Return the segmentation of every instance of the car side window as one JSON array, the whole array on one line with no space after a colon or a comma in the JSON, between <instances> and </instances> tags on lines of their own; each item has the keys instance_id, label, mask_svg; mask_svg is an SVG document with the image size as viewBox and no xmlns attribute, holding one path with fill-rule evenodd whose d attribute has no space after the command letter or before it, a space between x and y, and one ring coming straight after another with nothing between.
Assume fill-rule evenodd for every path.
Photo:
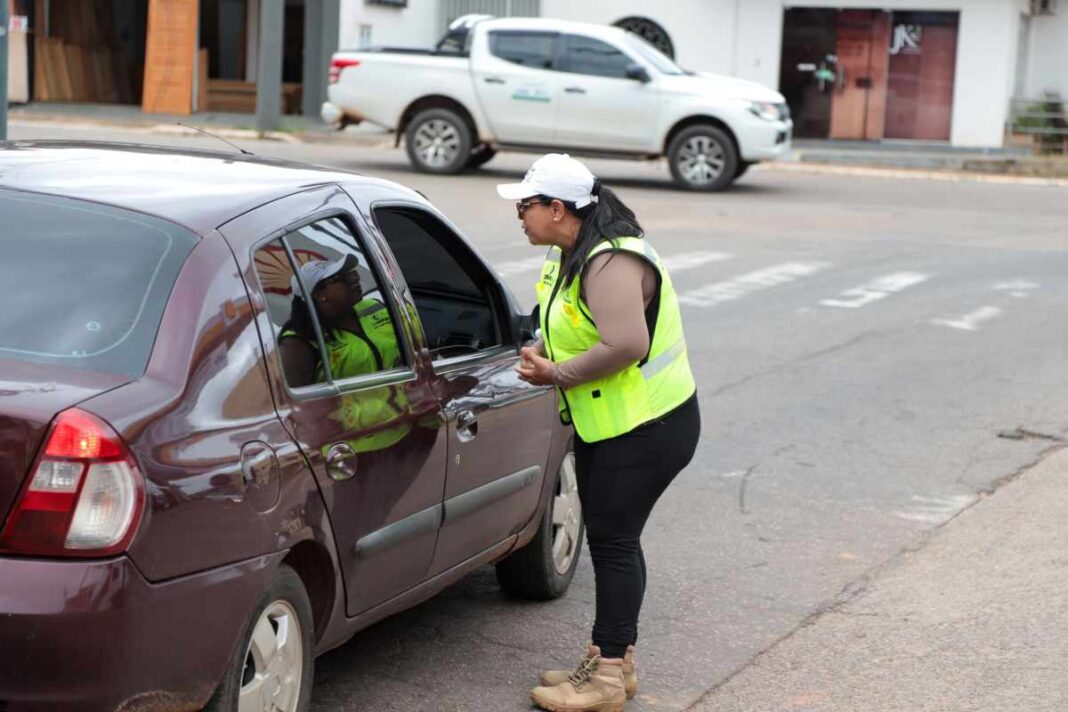
<instances>
[{"instance_id":1,"label":"car side window","mask_svg":"<svg viewBox=\"0 0 1068 712\"><path fill-rule=\"evenodd\" d=\"M556 43L558 35L554 33L536 32L494 31L489 33L489 48L492 55L512 63L538 69L552 69Z\"/></svg>"},{"instance_id":2,"label":"car side window","mask_svg":"<svg viewBox=\"0 0 1068 712\"><path fill-rule=\"evenodd\" d=\"M455 233L440 220L428 212L414 208L398 207L379 207L374 210L375 220L396 259L414 300L434 360L472 354L502 345L503 339L496 305L500 297L488 286L494 284L493 278Z\"/></svg>"},{"instance_id":3,"label":"car side window","mask_svg":"<svg viewBox=\"0 0 1068 712\"><path fill-rule=\"evenodd\" d=\"M260 247L255 254L255 267L266 302L287 383L294 388L335 380L340 381L404 367L407 362L398 329L376 277L374 269L348 226L340 218L326 218L296 229Z\"/></svg>"},{"instance_id":4,"label":"car side window","mask_svg":"<svg viewBox=\"0 0 1068 712\"><path fill-rule=\"evenodd\" d=\"M625 79L627 67L634 62L630 57L619 49L603 41L580 35L566 35L565 40L565 64L562 71L596 76Z\"/></svg>"}]
</instances>

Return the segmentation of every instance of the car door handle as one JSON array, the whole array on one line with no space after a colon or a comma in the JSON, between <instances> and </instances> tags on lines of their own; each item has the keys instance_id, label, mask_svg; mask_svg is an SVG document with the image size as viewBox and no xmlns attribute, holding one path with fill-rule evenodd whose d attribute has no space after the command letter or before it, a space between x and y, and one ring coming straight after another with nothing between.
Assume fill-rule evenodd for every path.
<instances>
[{"instance_id":1,"label":"car door handle","mask_svg":"<svg viewBox=\"0 0 1068 712\"><path fill-rule=\"evenodd\" d=\"M326 455L327 474L333 479L339 481L349 480L356 474L358 463L356 452L347 443L336 443L330 447Z\"/></svg>"},{"instance_id":2,"label":"car door handle","mask_svg":"<svg viewBox=\"0 0 1068 712\"><path fill-rule=\"evenodd\" d=\"M456 428L458 438L463 442L469 442L478 436L478 422L477 418L473 412L469 410L464 410L459 413L456 418Z\"/></svg>"},{"instance_id":3,"label":"car door handle","mask_svg":"<svg viewBox=\"0 0 1068 712\"><path fill-rule=\"evenodd\" d=\"M496 84L501 85L505 84L505 80L497 77L484 77L484 82L488 84Z\"/></svg>"},{"instance_id":4,"label":"car door handle","mask_svg":"<svg viewBox=\"0 0 1068 712\"><path fill-rule=\"evenodd\" d=\"M585 94L588 92L584 88L578 87L569 87L565 88L565 92L575 94Z\"/></svg>"}]
</instances>

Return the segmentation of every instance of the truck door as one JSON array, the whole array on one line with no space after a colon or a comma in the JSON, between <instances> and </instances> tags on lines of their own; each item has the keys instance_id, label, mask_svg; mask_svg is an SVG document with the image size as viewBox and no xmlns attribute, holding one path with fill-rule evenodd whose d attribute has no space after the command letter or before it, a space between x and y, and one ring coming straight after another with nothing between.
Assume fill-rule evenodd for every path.
<instances>
[{"instance_id":1,"label":"truck door","mask_svg":"<svg viewBox=\"0 0 1068 712\"><path fill-rule=\"evenodd\" d=\"M476 36L472 50L473 78L478 96L492 131L499 143L529 145L548 145L553 143L560 95L560 76L554 65L559 34L555 32L521 30L494 30Z\"/></svg>"}]
</instances>

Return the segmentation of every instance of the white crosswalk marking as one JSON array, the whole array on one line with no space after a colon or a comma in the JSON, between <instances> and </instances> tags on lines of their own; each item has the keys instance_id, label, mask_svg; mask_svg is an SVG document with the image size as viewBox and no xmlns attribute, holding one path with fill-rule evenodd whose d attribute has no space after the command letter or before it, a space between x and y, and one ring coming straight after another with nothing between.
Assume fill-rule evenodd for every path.
<instances>
[{"instance_id":1,"label":"white crosswalk marking","mask_svg":"<svg viewBox=\"0 0 1068 712\"><path fill-rule=\"evenodd\" d=\"M709 251L697 251L664 257L663 263L670 273L674 273L699 267L711 263L729 260L734 256L730 253ZM496 270L498 274L505 277L540 270L545 260L544 255L530 258L502 262L496 265Z\"/></svg>"},{"instance_id":2,"label":"white crosswalk marking","mask_svg":"<svg viewBox=\"0 0 1068 712\"><path fill-rule=\"evenodd\" d=\"M820 304L828 307L849 308L859 308L876 301L881 300L893 294L922 283L929 279L929 275L915 272L900 272L886 275L878 278L867 284L846 290L840 294L837 298L821 300Z\"/></svg>"},{"instance_id":3,"label":"white crosswalk marking","mask_svg":"<svg viewBox=\"0 0 1068 712\"><path fill-rule=\"evenodd\" d=\"M495 266L496 272L500 275L506 277L537 270L541 268L545 261L545 256L539 256L520 260L507 261L500 263Z\"/></svg>"},{"instance_id":4,"label":"white crosswalk marking","mask_svg":"<svg viewBox=\"0 0 1068 712\"><path fill-rule=\"evenodd\" d=\"M690 253L683 253L662 258L662 262L665 268L671 273L692 269L714 262L726 261L730 259L734 256L730 253L718 252L692 252Z\"/></svg>"},{"instance_id":5,"label":"white crosswalk marking","mask_svg":"<svg viewBox=\"0 0 1068 712\"><path fill-rule=\"evenodd\" d=\"M730 280L715 283L693 290L682 293L679 298L680 303L696 306L707 307L739 299L749 294L792 282L831 267L831 263L819 262L793 262L777 265L741 275Z\"/></svg>"},{"instance_id":6,"label":"white crosswalk marking","mask_svg":"<svg viewBox=\"0 0 1068 712\"><path fill-rule=\"evenodd\" d=\"M954 495L943 497L933 497L915 496L911 498L914 504L906 510L894 512L895 516L902 519L924 523L937 524L944 522L974 502L976 495Z\"/></svg>"},{"instance_id":7,"label":"white crosswalk marking","mask_svg":"<svg viewBox=\"0 0 1068 712\"><path fill-rule=\"evenodd\" d=\"M994 285L993 290L1001 292L1008 292L1011 297L1016 298L1026 298L1030 290L1036 290L1040 288L1040 284L1027 280L1013 280L1015 281L1000 282Z\"/></svg>"},{"instance_id":8,"label":"white crosswalk marking","mask_svg":"<svg viewBox=\"0 0 1068 712\"><path fill-rule=\"evenodd\" d=\"M967 331L977 331L980 323L1000 316L1002 312L1000 308L992 306L984 306L970 313L956 319L940 318L930 320L930 323L934 324Z\"/></svg>"}]
</instances>

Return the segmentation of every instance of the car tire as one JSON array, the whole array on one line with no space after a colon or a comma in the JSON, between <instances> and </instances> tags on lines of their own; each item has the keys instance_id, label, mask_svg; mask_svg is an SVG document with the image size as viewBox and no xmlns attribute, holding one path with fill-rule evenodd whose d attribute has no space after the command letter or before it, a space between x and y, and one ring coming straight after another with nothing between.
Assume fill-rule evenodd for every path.
<instances>
[{"instance_id":1,"label":"car tire","mask_svg":"<svg viewBox=\"0 0 1068 712\"><path fill-rule=\"evenodd\" d=\"M421 172L437 174L455 174L467 167L469 158L472 154L472 133L466 121L455 111L441 108L420 111L409 123L405 132L405 147L412 166Z\"/></svg>"},{"instance_id":2,"label":"car tire","mask_svg":"<svg viewBox=\"0 0 1068 712\"><path fill-rule=\"evenodd\" d=\"M468 159L466 167L469 169L476 169L488 162L496 155L497 151L489 145L483 144L472 152Z\"/></svg>"},{"instance_id":3,"label":"car tire","mask_svg":"<svg viewBox=\"0 0 1068 712\"><path fill-rule=\"evenodd\" d=\"M260 597L245 627L241 640L217 690L204 712L236 712L239 708L260 709L279 709L288 712L306 712L310 703L314 669L313 657L314 635L313 615L309 598L300 577L288 566L282 565L275 572L267 588ZM258 691L263 705L250 704ZM260 649L272 644L274 649L270 654ZM273 701L277 707L270 707L267 701Z\"/></svg>"},{"instance_id":4,"label":"car tire","mask_svg":"<svg viewBox=\"0 0 1068 712\"><path fill-rule=\"evenodd\" d=\"M584 527L577 489L574 455L570 447L561 463L553 490L553 495L545 509L538 531L527 545L496 564L496 574L502 590L509 595L532 600L553 600L565 594L571 582L580 557L584 535Z\"/></svg>"},{"instance_id":5,"label":"car tire","mask_svg":"<svg viewBox=\"0 0 1068 712\"><path fill-rule=\"evenodd\" d=\"M749 169L753 164L753 162L739 161L737 168L734 175L734 180L737 180L747 173Z\"/></svg>"},{"instance_id":6,"label":"car tire","mask_svg":"<svg viewBox=\"0 0 1068 712\"><path fill-rule=\"evenodd\" d=\"M734 141L725 131L712 125L702 124L684 129L671 140L668 150L668 162L675 185L686 190L711 192L725 189L737 176L739 157Z\"/></svg>"}]
</instances>

